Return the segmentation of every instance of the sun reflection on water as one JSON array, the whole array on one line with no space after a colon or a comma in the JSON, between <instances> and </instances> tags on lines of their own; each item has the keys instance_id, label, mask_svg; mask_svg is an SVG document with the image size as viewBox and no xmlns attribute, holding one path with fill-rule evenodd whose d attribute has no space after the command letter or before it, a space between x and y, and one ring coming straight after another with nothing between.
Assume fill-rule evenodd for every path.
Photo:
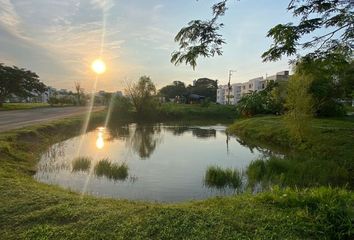
<instances>
[{"instance_id":1,"label":"sun reflection on water","mask_svg":"<svg viewBox=\"0 0 354 240\"><path fill-rule=\"evenodd\" d=\"M101 127L99 128L98 129L98 133L97 137L96 144L97 149L103 149L103 148L105 144L104 143L104 138L103 136L105 128Z\"/></svg>"}]
</instances>

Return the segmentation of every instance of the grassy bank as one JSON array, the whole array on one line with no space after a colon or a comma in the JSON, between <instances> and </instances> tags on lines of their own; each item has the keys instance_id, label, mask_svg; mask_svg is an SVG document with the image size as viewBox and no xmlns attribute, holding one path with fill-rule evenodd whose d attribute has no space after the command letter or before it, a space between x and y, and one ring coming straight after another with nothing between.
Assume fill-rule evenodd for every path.
<instances>
[{"instance_id":1,"label":"grassy bank","mask_svg":"<svg viewBox=\"0 0 354 240\"><path fill-rule=\"evenodd\" d=\"M205 120L210 119L235 119L237 116L237 112L235 106L224 105L220 105L212 103L206 106L198 104L182 104L166 103L161 105L160 110L160 115L165 118L170 119L201 119Z\"/></svg>"},{"instance_id":2,"label":"grassy bank","mask_svg":"<svg viewBox=\"0 0 354 240\"><path fill-rule=\"evenodd\" d=\"M36 182L32 177L41 152L55 142L71 137L79 132L83 120L77 117L0 134L0 233L1 239L156 239L341 239L349 238L353 235L351 222L353 202L354 198L352 193L345 190L326 188L316 188L298 191L294 190L275 190L255 196L247 194L236 196L176 204L160 204L95 198L90 196L85 196L56 187ZM96 113L92 122L92 128L105 118L103 113Z\"/></svg>"},{"instance_id":3,"label":"grassy bank","mask_svg":"<svg viewBox=\"0 0 354 240\"><path fill-rule=\"evenodd\" d=\"M121 106L113 108L112 117L115 121L150 121L154 122L169 121L179 121L202 120L202 121L219 120L225 122L229 122L234 120L237 116L237 111L235 107L236 106L220 105L212 103L206 106L199 104L186 104L164 103L153 108L147 111L146 115L140 116L133 110L127 110L127 107Z\"/></svg>"},{"instance_id":4,"label":"grassy bank","mask_svg":"<svg viewBox=\"0 0 354 240\"><path fill-rule=\"evenodd\" d=\"M15 110L29 109L38 108L49 107L51 106L47 103L2 103L4 104L0 107L0 111Z\"/></svg>"},{"instance_id":5,"label":"grassy bank","mask_svg":"<svg viewBox=\"0 0 354 240\"><path fill-rule=\"evenodd\" d=\"M240 137L241 141L250 146L260 146L286 154L284 158L278 157L271 157L268 161L260 160L254 162L249 166L248 174L251 181L255 182L272 183L289 186L298 186L305 187L326 185L354 187L354 178L353 174L354 166L354 150L353 146L354 142L354 121L350 119L314 119L309 123L311 127L307 134L305 142L298 144L292 140L282 118L281 117L267 116L238 120L229 127L228 131Z\"/></svg>"}]
</instances>

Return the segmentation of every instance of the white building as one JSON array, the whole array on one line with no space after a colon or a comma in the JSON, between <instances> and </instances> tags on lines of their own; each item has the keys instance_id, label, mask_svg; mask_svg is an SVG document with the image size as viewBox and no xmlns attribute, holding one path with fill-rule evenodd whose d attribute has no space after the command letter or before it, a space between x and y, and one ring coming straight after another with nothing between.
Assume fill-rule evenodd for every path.
<instances>
[{"instance_id":1,"label":"white building","mask_svg":"<svg viewBox=\"0 0 354 240\"><path fill-rule=\"evenodd\" d=\"M41 99L43 103L47 103L50 97L53 97L57 91L55 88L51 87L47 87L46 91L41 94Z\"/></svg>"},{"instance_id":2,"label":"white building","mask_svg":"<svg viewBox=\"0 0 354 240\"><path fill-rule=\"evenodd\" d=\"M269 81L274 80L272 81L287 80L289 77L289 71L283 71L276 73L278 74L265 78L261 77L255 78L243 83L239 83L231 84L229 89L228 85L220 85L217 90L217 98L216 102L220 104L237 104L241 97L252 92L260 91L265 89Z\"/></svg>"}]
</instances>

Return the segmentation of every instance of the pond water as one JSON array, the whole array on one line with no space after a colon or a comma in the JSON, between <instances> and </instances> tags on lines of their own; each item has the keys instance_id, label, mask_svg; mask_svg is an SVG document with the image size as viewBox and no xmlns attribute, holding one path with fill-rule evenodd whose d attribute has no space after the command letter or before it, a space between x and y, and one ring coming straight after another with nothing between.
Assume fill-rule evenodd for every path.
<instances>
[{"instance_id":1,"label":"pond water","mask_svg":"<svg viewBox=\"0 0 354 240\"><path fill-rule=\"evenodd\" d=\"M243 173L253 160L263 157L262 151L244 146L234 137L227 136L225 125L195 126L185 126L169 124L155 124L149 125L129 124L108 129L99 128L80 136L75 137L51 146L41 157L35 177L40 182L58 185L77 192L106 197L123 199L157 201L164 202L175 202L194 199L201 199L216 196L229 195L242 190L246 183L245 175L241 179L242 184L236 188L230 187L215 187L205 183L206 170L212 166L236 169Z\"/></svg>"}]
</instances>

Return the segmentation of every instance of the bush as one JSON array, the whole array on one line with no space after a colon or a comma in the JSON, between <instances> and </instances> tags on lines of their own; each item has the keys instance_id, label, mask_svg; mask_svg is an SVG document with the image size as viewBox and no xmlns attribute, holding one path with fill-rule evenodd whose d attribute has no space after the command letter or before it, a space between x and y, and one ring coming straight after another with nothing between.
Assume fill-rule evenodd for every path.
<instances>
[{"instance_id":1,"label":"bush","mask_svg":"<svg viewBox=\"0 0 354 240\"><path fill-rule=\"evenodd\" d=\"M332 100L325 102L321 107L320 106L316 112L317 116L324 117L340 117L345 116L346 112L344 105L340 103L333 100Z\"/></svg>"},{"instance_id":2,"label":"bush","mask_svg":"<svg viewBox=\"0 0 354 240\"><path fill-rule=\"evenodd\" d=\"M257 114L261 114L266 113L265 104L265 98L261 92L253 92L251 93L246 95L241 98L237 105L237 108L241 114L242 115L248 117L253 116Z\"/></svg>"},{"instance_id":3,"label":"bush","mask_svg":"<svg viewBox=\"0 0 354 240\"><path fill-rule=\"evenodd\" d=\"M51 106L59 104L59 99L55 97L50 97L48 101L48 102Z\"/></svg>"},{"instance_id":4,"label":"bush","mask_svg":"<svg viewBox=\"0 0 354 240\"><path fill-rule=\"evenodd\" d=\"M129 98L122 96L116 96L115 98L114 96L113 104L112 113L120 115L128 115L129 113L132 109L132 104Z\"/></svg>"},{"instance_id":5,"label":"bush","mask_svg":"<svg viewBox=\"0 0 354 240\"><path fill-rule=\"evenodd\" d=\"M207 97L207 99L203 100L200 105L202 107L209 107L210 105L210 101Z\"/></svg>"}]
</instances>

